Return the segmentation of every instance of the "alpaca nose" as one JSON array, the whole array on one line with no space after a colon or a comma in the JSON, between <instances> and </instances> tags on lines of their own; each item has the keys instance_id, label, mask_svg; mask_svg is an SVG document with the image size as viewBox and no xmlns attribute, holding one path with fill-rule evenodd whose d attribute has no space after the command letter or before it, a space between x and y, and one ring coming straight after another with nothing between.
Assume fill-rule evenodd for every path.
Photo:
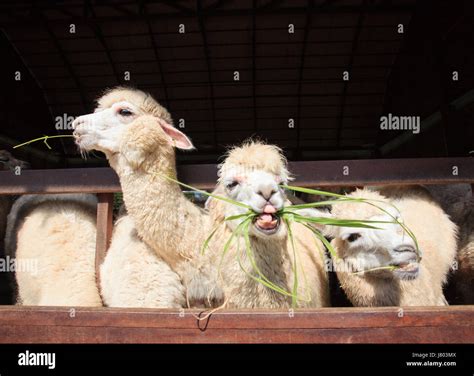
<instances>
[{"instance_id":1,"label":"alpaca nose","mask_svg":"<svg viewBox=\"0 0 474 376\"><path fill-rule=\"evenodd\" d=\"M257 194L261 196L266 200L270 200L272 196L276 193L277 193L277 189L272 185L267 185L263 186L260 186L257 192Z\"/></svg>"},{"instance_id":2,"label":"alpaca nose","mask_svg":"<svg viewBox=\"0 0 474 376\"><path fill-rule=\"evenodd\" d=\"M400 246L394 249L395 252L403 253L405 252L412 253L416 253L416 251L414 247L410 245L402 245L404 246Z\"/></svg>"},{"instance_id":3,"label":"alpaca nose","mask_svg":"<svg viewBox=\"0 0 474 376\"><path fill-rule=\"evenodd\" d=\"M73 135L75 136L79 136L86 132L87 119L83 116L82 116L75 119L72 124L73 131Z\"/></svg>"},{"instance_id":4,"label":"alpaca nose","mask_svg":"<svg viewBox=\"0 0 474 376\"><path fill-rule=\"evenodd\" d=\"M78 133L76 132L79 125L83 124L84 122L84 120L80 117L74 120L72 124L73 134L74 134Z\"/></svg>"}]
</instances>

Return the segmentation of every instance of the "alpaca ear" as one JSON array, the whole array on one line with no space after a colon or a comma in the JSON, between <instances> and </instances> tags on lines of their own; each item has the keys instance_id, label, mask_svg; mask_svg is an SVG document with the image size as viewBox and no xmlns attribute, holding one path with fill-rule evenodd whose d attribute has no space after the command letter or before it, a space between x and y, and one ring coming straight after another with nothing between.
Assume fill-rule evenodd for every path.
<instances>
[{"instance_id":1,"label":"alpaca ear","mask_svg":"<svg viewBox=\"0 0 474 376\"><path fill-rule=\"evenodd\" d=\"M163 130L168 136L170 139L170 144L175 147L185 150L195 149L193 145L189 138L183 133L174 127L161 119L157 119L159 124Z\"/></svg>"}]
</instances>

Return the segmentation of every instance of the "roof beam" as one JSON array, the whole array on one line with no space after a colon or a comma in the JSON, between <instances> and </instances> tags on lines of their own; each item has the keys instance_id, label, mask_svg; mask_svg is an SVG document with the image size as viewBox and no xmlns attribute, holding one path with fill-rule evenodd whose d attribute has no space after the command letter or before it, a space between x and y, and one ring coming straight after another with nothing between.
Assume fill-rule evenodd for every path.
<instances>
[{"instance_id":1,"label":"roof beam","mask_svg":"<svg viewBox=\"0 0 474 376\"><path fill-rule=\"evenodd\" d=\"M169 99L168 90L161 60L157 44L156 43L151 24L147 10L147 0L142 0L140 3L140 12L144 15L152 45L154 54L158 68L163 89L164 95L164 99L166 107L169 107Z\"/></svg>"},{"instance_id":2,"label":"roof beam","mask_svg":"<svg viewBox=\"0 0 474 376\"><path fill-rule=\"evenodd\" d=\"M214 87L212 77L211 69L210 52L207 40L207 35L205 25L201 0L196 0L196 6L197 12L196 12L199 28L202 36L204 53L205 57L206 65L208 72L209 93L210 97L211 107L211 120L214 131L214 139L213 141L214 147L217 147L217 128L215 116L215 110Z\"/></svg>"},{"instance_id":3,"label":"roof beam","mask_svg":"<svg viewBox=\"0 0 474 376\"><path fill-rule=\"evenodd\" d=\"M296 127L296 141L297 149L301 148L300 147L301 127L301 99L304 68L308 37L311 26L312 20L312 11L314 8L314 0L308 0L306 17L304 31L302 49L299 69L298 74L297 99L298 103L297 104ZM328 2L326 0L325 4Z\"/></svg>"},{"instance_id":4,"label":"roof beam","mask_svg":"<svg viewBox=\"0 0 474 376\"><path fill-rule=\"evenodd\" d=\"M349 63L346 70L349 72L349 81L344 81L343 92L341 98L341 107L340 116L338 117L337 140L337 146L340 147L342 140L342 133L344 117L345 108L347 96L348 87L352 73L352 69L354 60L354 57L358 47L359 37L361 32L362 26L369 0L364 0L358 19L356 30L354 34L350 56Z\"/></svg>"},{"instance_id":5,"label":"roof beam","mask_svg":"<svg viewBox=\"0 0 474 376\"><path fill-rule=\"evenodd\" d=\"M110 49L109 49L104 37L101 29L98 23L95 22L90 25L96 37L99 41L103 48L113 72L118 85L121 81L120 76L114 63L113 60ZM90 0L85 0L85 4L86 8L88 8L93 19L97 19L96 15Z\"/></svg>"},{"instance_id":6,"label":"roof beam","mask_svg":"<svg viewBox=\"0 0 474 376\"><path fill-rule=\"evenodd\" d=\"M256 76L257 71L256 66L256 31L257 33L256 26L256 14L257 2L256 0L252 0L252 7L254 11L252 15L252 82L253 116L253 126L256 133L258 131L257 108L257 104L256 87L257 83Z\"/></svg>"},{"instance_id":7,"label":"roof beam","mask_svg":"<svg viewBox=\"0 0 474 376\"><path fill-rule=\"evenodd\" d=\"M370 5L365 8L366 13L386 14L401 13L412 13L415 8L413 5L401 4L381 4ZM200 12L202 17L209 16L223 17L232 16L251 16L253 12L252 8L246 9L224 9L217 7L210 6L206 8L201 7ZM272 14L295 15L305 14L309 11L304 7L294 7L283 7L257 8L257 14ZM5 26L12 26L31 27L38 21L30 17L26 17L19 13L15 13L12 17L0 18L0 25ZM348 13L360 13L360 6L356 5L337 5L318 10L319 6L309 12L314 13L341 14ZM150 20L161 19L180 19L184 17L196 17L196 12L189 11L185 9L170 13L165 13L149 14ZM121 16L100 17L99 20L108 21L138 21L144 19L141 14L131 15ZM92 21L83 19L85 17L73 17L60 20L49 20L56 25L74 23L79 24ZM0 14L8 9L19 10L24 10L26 7L19 7L15 5L5 6L0 6ZM57 5L53 6L38 6L42 10L57 9ZM67 8L83 8L82 4L70 4ZM19 26L18 21L29 21ZM108 6L105 2L104 6Z\"/></svg>"}]
</instances>

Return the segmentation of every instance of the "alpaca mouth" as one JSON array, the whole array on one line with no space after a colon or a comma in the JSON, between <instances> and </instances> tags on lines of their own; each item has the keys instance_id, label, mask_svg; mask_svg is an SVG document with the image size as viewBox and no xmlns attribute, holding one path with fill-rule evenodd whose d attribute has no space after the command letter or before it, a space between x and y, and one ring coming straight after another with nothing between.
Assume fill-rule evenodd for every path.
<instances>
[{"instance_id":1,"label":"alpaca mouth","mask_svg":"<svg viewBox=\"0 0 474 376\"><path fill-rule=\"evenodd\" d=\"M419 266L418 263L410 262L403 262L401 263L392 265L396 267L397 267L398 270L402 270L407 272L416 271L417 271Z\"/></svg>"},{"instance_id":2,"label":"alpaca mouth","mask_svg":"<svg viewBox=\"0 0 474 376\"><path fill-rule=\"evenodd\" d=\"M88 138L86 134L82 134L74 132L73 134L74 136L74 140L76 145L79 149L80 152L86 152L90 151L91 147L91 141L90 137Z\"/></svg>"},{"instance_id":3,"label":"alpaca mouth","mask_svg":"<svg viewBox=\"0 0 474 376\"><path fill-rule=\"evenodd\" d=\"M261 232L267 235L271 235L278 231L280 224L280 218L276 215L272 213L260 213L254 220L254 226Z\"/></svg>"},{"instance_id":4,"label":"alpaca mouth","mask_svg":"<svg viewBox=\"0 0 474 376\"><path fill-rule=\"evenodd\" d=\"M419 272L419 264L416 262L402 262L402 263L392 265L396 267L397 268L393 272L401 279L408 279L406 280L414 279L418 276Z\"/></svg>"}]
</instances>

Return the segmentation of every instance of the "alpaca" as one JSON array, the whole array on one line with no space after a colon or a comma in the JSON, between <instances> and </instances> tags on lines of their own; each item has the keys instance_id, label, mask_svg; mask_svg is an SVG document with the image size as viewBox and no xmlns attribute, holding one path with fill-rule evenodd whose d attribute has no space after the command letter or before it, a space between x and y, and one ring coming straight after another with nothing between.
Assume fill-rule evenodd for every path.
<instances>
[{"instance_id":1,"label":"alpaca","mask_svg":"<svg viewBox=\"0 0 474 376\"><path fill-rule=\"evenodd\" d=\"M139 238L132 219L127 214L115 222L110 246L101 268L101 294L105 305L111 307L183 308L186 304L184 287L181 282L180 277L163 261L158 257L154 251Z\"/></svg>"},{"instance_id":2,"label":"alpaca","mask_svg":"<svg viewBox=\"0 0 474 376\"><path fill-rule=\"evenodd\" d=\"M95 149L104 152L120 179L125 204L139 238L156 253L155 262L164 262L180 277L186 289L188 300L197 302L209 293L208 301L221 301L223 296L230 307L289 307L291 302L289 298L266 288L241 271L233 255L238 251L234 245L222 268L223 281L217 278L217 270L212 263L216 261L236 224L220 225L204 256L200 253L202 244L215 226L236 209L232 204L210 203L210 214L190 202L183 194L178 184L163 177L176 177L175 156L174 147L186 150L194 148L191 142L182 132L173 127L170 114L149 95L137 90L118 88L108 92L98 100L98 107L94 113L77 118L74 123L76 142L83 151ZM278 186L278 182L284 182L287 177L286 164L279 150L267 145L256 144L232 151L221 169L221 182L216 191L251 205L261 215L251 227L252 245L264 272L286 288L292 281L292 262L288 247L288 238L285 225L274 219L274 212L282 207L285 202L284 192ZM327 284L322 258L313 247L315 243L310 231L300 226L295 226L294 232L305 274L312 287L311 300L307 305L316 306L327 305ZM253 170L254 176L234 176L233 170L226 168L237 163L240 158L248 163L246 172ZM153 272L143 265L134 272L130 271L130 278L138 276L149 281ZM226 184L227 179L241 180L242 188L233 183ZM267 203L269 197L261 197L268 188L273 205ZM232 193L231 185L236 188L237 196Z\"/></svg>"},{"instance_id":3,"label":"alpaca","mask_svg":"<svg viewBox=\"0 0 474 376\"><path fill-rule=\"evenodd\" d=\"M4 244L4 240L7 223L7 217L13 204L15 197L6 195L0 195L0 260L5 260ZM15 172L16 167L20 167L22 170L30 167L29 163L15 158L11 153L5 150L0 150L0 171L10 171ZM10 303L9 297L12 295L10 288L11 282L8 273L0 273L0 304L6 304Z\"/></svg>"},{"instance_id":4,"label":"alpaca","mask_svg":"<svg viewBox=\"0 0 474 376\"><path fill-rule=\"evenodd\" d=\"M291 291L291 287L294 281L293 267L295 263L287 226L276 213L289 203L280 185L289 182L286 160L278 147L257 142L247 142L229 151L225 160L219 167L219 181L214 193L248 204L258 215L249 227L250 243L255 263L266 277L287 291ZM289 307L291 303L290 298L265 287L244 273L236 260L242 257L240 261L245 270L252 271L251 261L244 251L245 247L244 239L238 238L235 246L231 247L226 256L222 259L222 248L210 247L209 254L199 261L208 265L217 265L221 262L221 278L215 282L221 288L231 307ZM324 263L323 246L306 227L294 222L291 229L296 245L299 282L298 296L308 298L299 302L299 306L316 307L328 305L328 283ZM244 214L248 210L211 197L208 201L207 207L215 223L223 222L226 217ZM228 239L231 233L242 222L243 218L225 222L226 226L220 228L216 235L223 240ZM223 241L216 243L219 247ZM213 278L217 278L214 270ZM242 295L244 290L250 290Z\"/></svg>"},{"instance_id":5,"label":"alpaca","mask_svg":"<svg viewBox=\"0 0 474 376\"><path fill-rule=\"evenodd\" d=\"M15 275L17 286L17 304L26 305L85 306L102 306L101 300L95 278L96 205L98 201L94 195L78 194L64 194L60 195L24 195L15 202L8 217L5 244L6 253L19 264L28 265L22 268L17 268Z\"/></svg>"},{"instance_id":6,"label":"alpaca","mask_svg":"<svg viewBox=\"0 0 474 376\"><path fill-rule=\"evenodd\" d=\"M458 266L457 270L454 270L453 277L455 290L461 303L466 304L474 304L474 201L472 185L468 184L453 184L451 185L442 185L428 186L427 188L451 218L459 227L459 244L457 256Z\"/></svg>"},{"instance_id":7,"label":"alpaca","mask_svg":"<svg viewBox=\"0 0 474 376\"><path fill-rule=\"evenodd\" d=\"M457 256L458 267L453 268L452 279L454 282L454 291L450 290L451 295L458 295L454 299L465 304L474 304L474 199L472 195L472 190L470 184L454 184L450 185L433 185L421 186L417 185L405 186L384 187L376 188L378 192L387 197L392 198L402 197L417 192L436 201L451 219L459 227L459 242Z\"/></svg>"},{"instance_id":8,"label":"alpaca","mask_svg":"<svg viewBox=\"0 0 474 376\"><path fill-rule=\"evenodd\" d=\"M377 192L366 189L358 190L346 196L357 198L380 200L386 203L377 203L394 216L398 217L414 233L422 253L421 261L415 250L415 243L398 224L375 224L380 230L371 229L329 226L325 229L329 236L333 237L332 244L339 258L334 265L341 285L354 306L402 306L447 305L442 289L450 268L455 260L457 227L437 204L426 195L415 191L394 199L389 199ZM389 221L393 220L389 215L370 205L363 203L344 202L333 205L331 216L338 218L346 218ZM398 267L394 270L382 269L353 274L364 270L375 269L389 265ZM390 203L398 209L399 213L392 207Z\"/></svg>"}]
</instances>

